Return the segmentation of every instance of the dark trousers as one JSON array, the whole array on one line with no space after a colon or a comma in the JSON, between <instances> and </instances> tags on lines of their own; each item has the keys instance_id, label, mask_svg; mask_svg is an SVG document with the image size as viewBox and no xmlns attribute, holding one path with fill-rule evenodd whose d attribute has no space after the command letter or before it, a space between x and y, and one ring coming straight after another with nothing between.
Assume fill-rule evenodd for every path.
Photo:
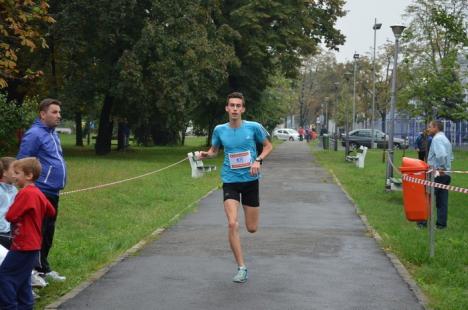
<instances>
[{"instance_id":1,"label":"dark trousers","mask_svg":"<svg viewBox=\"0 0 468 310\"><path fill-rule=\"evenodd\" d=\"M38 255L39 251L9 251L0 267L0 309L7 310L33 309L34 299L32 294L31 275L33 268L37 263Z\"/></svg>"},{"instance_id":2,"label":"dark trousers","mask_svg":"<svg viewBox=\"0 0 468 310\"><path fill-rule=\"evenodd\" d=\"M426 156L426 152L424 151L418 151L418 159L424 161L425 161Z\"/></svg>"},{"instance_id":3,"label":"dark trousers","mask_svg":"<svg viewBox=\"0 0 468 310\"><path fill-rule=\"evenodd\" d=\"M0 245L1 245L7 249L10 249L11 243L11 233L0 233Z\"/></svg>"},{"instance_id":4,"label":"dark trousers","mask_svg":"<svg viewBox=\"0 0 468 310\"><path fill-rule=\"evenodd\" d=\"M45 195L56 210L56 214L55 217L45 217L43 221L42 230L42 245L40 253L40 266L35 268L38 272L45 273L52 271L52 270L48 261L48 255L53 243L53 241L55 230L55 226L56 220L58 213L58 208L59 198L60 197L46 194Z\"/></svg>"},{"instance_id":5,"label":"dark trousers","mask_svg":"<svg viewBox=\"0 0 468 310\"><path fill-rule=\"evenodd\" d=\"M436 205L437 211L437 220L436 225L443 227L447 227L448 204L448 190L443 189L435 188L434 192L435 192ZM435 178L434 182L449 185L451 181L451 177L448 175L442 175Z\"/></svg>"}]
</instances>

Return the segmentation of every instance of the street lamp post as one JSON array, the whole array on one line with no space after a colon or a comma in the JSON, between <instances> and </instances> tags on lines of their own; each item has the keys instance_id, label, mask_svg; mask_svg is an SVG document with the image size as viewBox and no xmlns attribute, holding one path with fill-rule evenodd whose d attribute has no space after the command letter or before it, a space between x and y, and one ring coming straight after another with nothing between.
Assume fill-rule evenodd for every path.
<instances>
[{"instance_id":1,"label":"street lamp post","mask_svg":"<svg viewBox=\"0 0 468 310\"><path fill-rule=\"evenodd\" d=\"M329 97L326 97L324 98L325 102L325 115L324 124L327 131L328 131L328 105Z\"/></svg>"},{"instance_id":2,"label":"street lamp post","mask_svg":"<svg viewBox=\"0 0 468 310\"><path fill-rule=\"evenodd\" d=\"M348 104L345 99L345 112L344 110L345 118L345 159L347 155L348 156L350 151L349 134L350 129L349 128L349 113L348 108L349 104ZM351 73L349 72L345 72L344 75L345 81L346 79L347 85L349 82Z\"/></svg>"},{"instance_id":3,"label":"street lamp post","mask_svg":"<svg viewBox=\"0 0 468 310\"><path fill-rule=\"evenodd\" d=\"M355 128L355 124L356 106L356 69L357 61L359 58L359 54L355 53L354 53L353 57L354 61L353 83L353 99L352 118L352 126L351 130L354 130Z\"/></svg>"},{"instance_id":4,"label":"street lamp post","mask_svg":"<svg viewBox=\"0 0 468 310\"><path fill-rule=\"evenodd\" d=\"M375 115L375 97L376 93L375 80L375 68L376 48L376 32L381 28L382 24L383 23L377 23L377 19L375 17L374 27L373 25L374 35L374 40L373 61L372 82L373 83L372 100L372 117L371 126L372 130L371 135L371 144L370 149L374 148L374 143L375 135L374 131Z\"/></svg>"},{"instance_id":5,"label":"street lamp post","mask_svg":"<svg viewBox=\"0 0 468 310\"><path fill-rule=\"evenodd\" d=\"M387 164L386 183L386 189L389 190L391 189L391 178L393 178L393 169L392 165L394 157L393 156L393 150L394 128L395 109L396 97L397 68L398 61L399 43L399 39L403 31L407 27L399 25L395 25L391 27L395 37L395 48L393 69L392 78L391 98L390 107L390 116L388 150Z\"/></svg>"}]
</instances>

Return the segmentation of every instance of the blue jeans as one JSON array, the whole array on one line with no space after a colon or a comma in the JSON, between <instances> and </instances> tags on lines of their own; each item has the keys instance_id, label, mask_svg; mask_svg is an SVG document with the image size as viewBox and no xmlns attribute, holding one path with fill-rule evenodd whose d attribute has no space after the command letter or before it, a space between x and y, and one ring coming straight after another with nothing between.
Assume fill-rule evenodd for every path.
<instances>
[{"instance_id":1,"label":"blue jeans","mask_svg":"<svg viewBox=\"0 0 468 310\"><path fill-rule=\"evenodd\" d=\"M39 251L9 251L0 267L0 309L5 310L32 310L34 305L34 299L32 294L31 277L31 273L35 265L37 265L39 255Z\"/></svg>"},{"instance_id":2,"label":"blue jeans","mask_svg":"<svg viewBox=\"0 0 468 310\"><path fill-rule=\"evenodd\" d=\"M440 227L447 227L448 203L448 190L443 189L435 188L434 192L435 192L436 203L437 213L437 220L436 225ZM435 178L434 182L449 185L451 181L451 177L448 175L442 175Z\"/></svg>"}]
</instances>

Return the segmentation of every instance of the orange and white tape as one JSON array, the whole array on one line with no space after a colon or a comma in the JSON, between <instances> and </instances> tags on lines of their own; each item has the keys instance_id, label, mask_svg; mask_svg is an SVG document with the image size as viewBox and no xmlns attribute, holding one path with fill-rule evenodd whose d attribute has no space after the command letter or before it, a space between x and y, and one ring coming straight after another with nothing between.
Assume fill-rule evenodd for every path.
<instances>
[{"instance_id":1,"label":"orange and white tape","mask_svg":"<svg viewBox=\"0 0 468 310\"><path fill-rule=\"evenodd\" d=\"M187 157L177 162L163 168L153 171L137 176L105 184L98 185L86 188L75 190L60 193L60 196L62 196L91 190L103 188L115 185L134 180L140 178L163 171L181 163L188 159Z\"/></svg>"},{"instance_id":2,"label":"orange and white tape","mask_svg":"<svg viewBox=\"0 0 468 310\"><path fill-rule=\"evenodd\" d=\"M468 190L467 188L463 188L450 185L447 185L430 181L412 177L412 176L407 175L403 175L403 180L405 180L409 182L423 185L442 189L468 194Z\"/></svg>"}]
</instances>

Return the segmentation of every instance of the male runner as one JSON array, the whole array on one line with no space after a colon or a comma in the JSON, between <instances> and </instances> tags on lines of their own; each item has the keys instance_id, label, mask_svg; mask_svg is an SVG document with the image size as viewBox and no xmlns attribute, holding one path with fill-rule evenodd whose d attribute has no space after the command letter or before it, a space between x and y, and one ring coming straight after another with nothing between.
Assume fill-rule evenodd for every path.
<instances>
[{"instance_id":1,"label":"male runner","mask_svg":"<svg viewBox=\"0 0 468 310\"><path fill-rule=\"evenodd\" d=\"M245 103L243 95L237 91L228 95L225 109L229 116L229 122L215 127L212 138L211 147L207 152L201 151L199 155L201 159L215 157L222 145L224 149L224 160L222 172L224 207L228 222L228 237L231 249L238 266L237 274L233 278L233 282L242 283L247 282L248 272L244 261L238 229L238 208L241 202L244 210L246 228L251 233L256 233L259 217L259 178L262 161L271 153L272 145L268 139L268 134L260 123L242 120L242 115L245 111ZM264 144L262 154L257 154L256 143Z\"/></svg>"}]
</instances>

